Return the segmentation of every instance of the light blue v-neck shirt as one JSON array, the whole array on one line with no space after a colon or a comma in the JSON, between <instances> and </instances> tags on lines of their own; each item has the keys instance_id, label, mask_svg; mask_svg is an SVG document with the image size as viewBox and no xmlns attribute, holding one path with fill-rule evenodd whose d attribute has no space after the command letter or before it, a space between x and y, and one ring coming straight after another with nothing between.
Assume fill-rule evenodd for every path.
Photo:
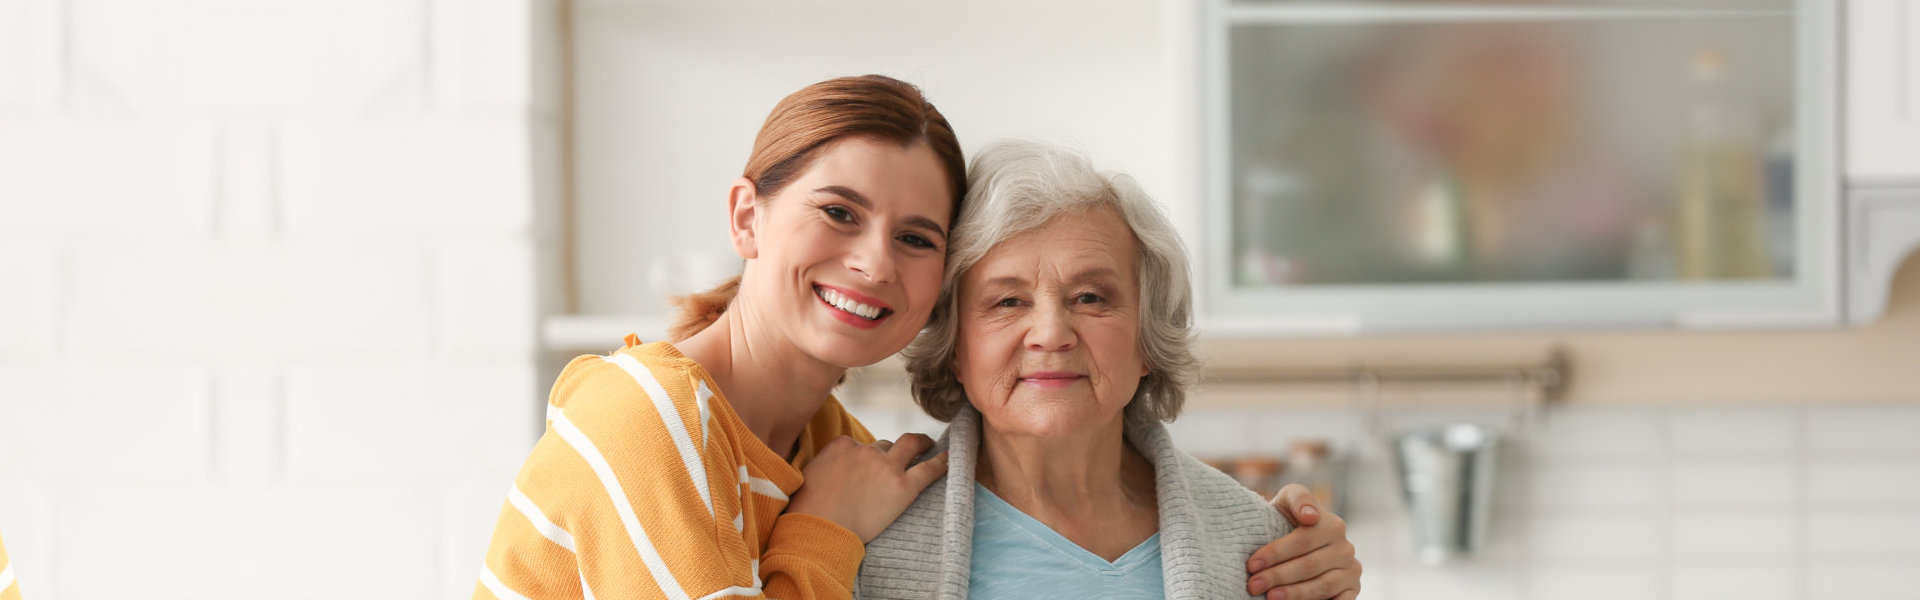
<instances>
[{"instance_id":1,"label":"light blue v-neck shirt","mask_svg":"<svg viewBox=\"0 0 1920 600\"><path fill-rule=\"evenodd\" d=\"M976 483L969 592L970 598L1165 598L1159 533L1155 534L1111 563L1068 540Z\"/></svg>"}]
</instances>

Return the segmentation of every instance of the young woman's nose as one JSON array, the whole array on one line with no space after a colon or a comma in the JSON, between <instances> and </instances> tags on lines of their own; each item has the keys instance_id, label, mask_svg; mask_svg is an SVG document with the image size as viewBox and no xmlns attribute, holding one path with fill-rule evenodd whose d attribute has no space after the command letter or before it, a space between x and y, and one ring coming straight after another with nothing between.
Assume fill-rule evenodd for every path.
<instances>
[{"instance_id":1,"label":"young woman's nose","mask_svg":"<svg viewBox=\"0 0 1920 600\"><path fill-rule=\"evenodd\" d=\"M889 243L891 239L883 232L873 232L860 236L849 253L847 263L849 268L859 273L872 283L889 283L895 278L895 258Z\"/></svg>"}]
</instances>

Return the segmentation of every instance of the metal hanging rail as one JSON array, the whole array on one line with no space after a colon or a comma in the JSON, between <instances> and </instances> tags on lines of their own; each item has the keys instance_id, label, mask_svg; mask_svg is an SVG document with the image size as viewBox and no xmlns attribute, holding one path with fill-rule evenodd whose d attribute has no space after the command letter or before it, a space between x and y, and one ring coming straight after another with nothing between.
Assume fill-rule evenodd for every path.
<instances>
[{"instance_id":1,"label":"metal hanging rail","mask_svg":"<svg viewBox=\"0 0 1920 600\"><path fill-rule=\"evenodd\" d=\"M1478 366L1448 367L1375 367L1359 364L1344 368L1242 368L1211 370L1207 375L1207 381L1237 384L1339 384L1372 389L1405 385L1453 385L1490 384L1519 385L1538 389L1542 401L1551 404L1563 400L1570 378L1571 364L1564 348L1555 347L1541 364L1502 367Z\"/></svg>"}]
</instances>

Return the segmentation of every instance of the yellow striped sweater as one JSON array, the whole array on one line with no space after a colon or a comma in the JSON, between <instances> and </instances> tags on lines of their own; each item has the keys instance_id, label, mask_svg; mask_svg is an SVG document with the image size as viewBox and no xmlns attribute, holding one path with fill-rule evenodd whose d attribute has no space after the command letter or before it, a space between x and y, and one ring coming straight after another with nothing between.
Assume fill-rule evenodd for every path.
<instances>
[{"instance_id":1,"label":"yellow striped sweater","mask_svg":"<svg viewBox=\"0 0 1920 600\"><path fill-rule=\"evenodd\" d=\"M849 598L865 550L858 535L822 517L783 513L789 498L803 483L801 469L823 444L845 434L869 444L873 436L830 397L800 436L793 461L784 460L749 431L703 368L664 341L641 345L630 335L626 347L607 356L582 356L570 362L555 383L547 410L548 426L516 478L497 524L474 595L475 599L628 598L702 599L724 597Z\"/></svg>"},{"instance_id":2,"label":"yellow striped sweater","mask_svg":"<svg viewBox=\"0 0 1920 600\"><path fill-rule=\"evenodd\" d=\"M21 600L22 596L18 585L13 567L6 553L3 541L0 541L0 600Z\"/></svg>"}]
</instances>

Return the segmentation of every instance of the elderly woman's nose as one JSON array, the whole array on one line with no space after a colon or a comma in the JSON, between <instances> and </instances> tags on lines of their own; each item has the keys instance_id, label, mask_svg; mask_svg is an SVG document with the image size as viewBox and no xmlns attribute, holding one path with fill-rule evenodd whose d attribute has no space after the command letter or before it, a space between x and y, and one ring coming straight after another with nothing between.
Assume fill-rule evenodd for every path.
<instances>
[{"instance_id":1,"label":"elderly woman's nose","mask_svg":"<svg viewBox=\"0 0 1920 600\"><path fill-rule=\"evenodd\" d=\"M1072 326L1070 311L1060 306L1044 306L1032 313L1030 326L1026 336L1026 343L1030 349L1038 351L1061 351L1074 349L1077 340L1077 335Z\"/></svg>"}]
</instances>

